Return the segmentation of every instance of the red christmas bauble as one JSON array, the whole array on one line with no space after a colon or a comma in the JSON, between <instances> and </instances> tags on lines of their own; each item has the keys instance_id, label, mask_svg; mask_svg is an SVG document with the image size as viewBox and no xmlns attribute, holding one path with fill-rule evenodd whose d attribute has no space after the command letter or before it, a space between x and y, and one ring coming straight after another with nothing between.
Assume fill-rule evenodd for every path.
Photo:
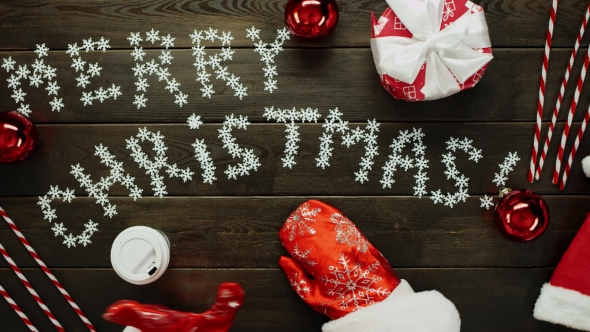
<instances>
[{"instance_id":1,"label":"red christmas bauble","mask_svg":"<svg viewBox=\"0 0 590 332\"><path fill-rule=\"evenodd\" d=\"M310 39L326 36L332 32L336 26L338 21L338 7L335 0L289 0L285 10L285 18L287 26L293 34L299 37Z\"/></svg>"},{"instance_id":2,"label":"red christmas bauble","mask_svg":"<svg viewBox=\"0 0 590 332\"><path fill-rule=\"evenodd\" d=\"M36 127L27 117L15 111L6 112L0 113L0 162L5 163L14 163L19 162L25 159L33 149L36 143L37 137Z\"/></svg>"},{"instance_id":3,"label":"red christmas bauble","mask_svg":"<svg viewBox=\"0 0 590 332\"><path fill-rule=\"evenodd\" d=\"M509 239L518 242L526 242L536 239L544 233L548 225L549 219L549 211L547 205L541 196L529 190L519 190L511 191L507 189L495 207L495 219L497 227L502 234Z\"/></svg>"}]
</instances>

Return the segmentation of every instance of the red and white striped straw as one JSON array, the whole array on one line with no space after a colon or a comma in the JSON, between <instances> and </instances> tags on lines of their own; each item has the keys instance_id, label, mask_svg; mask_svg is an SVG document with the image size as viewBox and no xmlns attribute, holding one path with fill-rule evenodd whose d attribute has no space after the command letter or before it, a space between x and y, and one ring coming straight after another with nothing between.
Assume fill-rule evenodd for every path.
<instances>
[{"instance_id":1,"label":"red and white striped straw","mask_svg":"<svg viewBox=\"0 0 590 332\"><path fill-rule=\"evenodd\" d=\"M57 279L38 255L15 224L2 207L0 207L0 214L8 224L13 231L17 236L22 243L26 248L30 254L56 287L62 294L67 301L85 324L87 328L91 331L96 332L96 330L79 307Z\"/></svg>"},{"instance_id":2,"label":"red and white striped straw","mask_svg":"<svg viewBox=\"0 0 590 332\"><path fill-rule=\"evenodd\" d=\"M571 126L573 119L577 106L579 98L585 79L589 64L590 56L590 48L589 48L584 60L584 64L582 68L580 77L579 77L574 96L569 112L567 120L561 139L554 171L553 176L553 184L557 184L559 180L559 176L561 168L565 146L570 132Z\"/></svg>"},{"instance_id":3,"label":"red and white striped straw","mask_svg":"<svg viewBox=\"0 0 590 332\"><path fill-rule=\"evenodd\" d=\"M585 17L581 25L579 33L566 70L562 83L557 101L553 111L553 114L551 122L540 158L536 170L535 179L538 180L540 176L552 136L559 113L564 93L567 86L570 74L583 36L590 17L590 3L589 1Z\"/></svg>"},{"instance_id":4,"label":"red and white striped straw","mask_svg":"<svg viewBox=\"0 0 590 332\"><path fill-rule=\"evenodd\" d=\"M536 166L542 121L546 78L552 41L554 24L557 10L558 0L553 0L550 16L549 24L546 36L546 42L544 52L543 62L540 82L539 97L537 103L537 118L530 165L528 175L528 180L532 183L534 179L534 174Z\"/></svg>"},{"instance_id":5,"label":"red and white striped straw","mask_svg":"<svg viewBox=\"0 0 590 332\"><path fill-rule=\"evenodd\" d=\"M0 293L8 303L15 312L27 326L31 332L32 331L36 332L38 331L20 308L15 302L1 285L0 286Z\"/></svg>"},{"instance_id":6,"label":"red and white striped straw","mask_svg":"<svg viewBox=\"0 0 590 332\"><path fill-rule=\"evenodd\" d=\"M579 146L579 144L584 134L584 132L590 119L590 105L584 119L582 125L579 130L574 144L572 147L568 160L567 164L565 168L561 183L560 184L560 189L563 190L567 181L572 164Z\"/></svg>"},{"instance_id":7,"label":"red and white striped straw","mask_svg":"<svg viewBox=\"0 0 590 332\"><path fill-rule=\"evenodd\" d=\"M59 332L66 332L61 325L54 316L31 285L18 267L6 251L4 247L0 243L0 252L7 262L24 285L50 320L54 325Z\"/></svg>"}]
</instances>

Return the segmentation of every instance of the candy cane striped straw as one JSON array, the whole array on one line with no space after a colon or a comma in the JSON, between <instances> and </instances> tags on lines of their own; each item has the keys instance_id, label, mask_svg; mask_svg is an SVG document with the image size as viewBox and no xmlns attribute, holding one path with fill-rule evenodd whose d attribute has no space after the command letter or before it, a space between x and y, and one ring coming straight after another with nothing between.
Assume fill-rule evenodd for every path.
<instances>
[{"instance_id":1,"label":"candy cane striped straw","mask_svg":"<svg viewBox=\"0 0 590 332\"><path fill-rule=\"evenodd\" d=\"M18 277L29 292L33 297L44 312L54 325L59 332L66 332L63 328L36 292L18 267L6 251L4 247L0 243L0 252Z\"/></svg>"},{"instance_id":2,"label":"candy cane striped straw","mask_svg":"<svg viewBox=\"0 0 590 332\"><path fill-rule=\"evenodd\" d=\"M589 120L590 120L590 105L584 119L582 125L579 130L574 144L570 153L567 164L565 168L561 183L560 184L560 190L563 190L567 181L571 167L581 140Z\"/></svg>"},{"instance_id":3,"label":"candy cane striped straw","mask_svg":"<svg viewBox=\"0 0 590 332\"><path fill-rule=\"evenodd\" d=\"M62 294L67 301L85 324L87 328L91 331L96 332L96 330L79 307L57 279L41 259L36 252L31 246L24 236L15 224L2 207L0 207L0 214L8 224L13 231L17 236L22 243L26 248L30 254L56 287Z\"/></svg>"},{"instance_id":4,"label":"candy cane striped straw","mask_svg":"<svg viewBox=\"0 0 590 332\"><path fill-rule=\"evenodd\" d=\"M552 42L553 32L557 8L558 0L553 0L548 29L547 31L542 70L540 81L539 97L537 103L537 119L533 144L530 166L528 174L528 181L532 183L534 179L534 174L536 165L542 122L544 100L546 77L549 60L551 46Z\"/></svg>"},{"instance_id":5,"label":"candy cane striped straw","mask_svg":"<svg viewBox=\"0 0 590 332\"><path fill-rule=\"evenodd\" d=\"M560 110L561 104L566 86L567 86L572 67L576 57L580 44L581 40L583 36L588 22L590 17L590 2L589 2L585 17L583 21L573 50L562 83L557 101L553 111L553 115L552 119L540 158L539 163L538 161L536 172L535 179L538 180L544 164L546 156L555 126Z\"/></svg>"},{"instance_id":6,"label":"candy cane striped straw","mask_svg":"<svg viewBox=\"0 0 590 332\"><path fill-rule=\"evenodd\" d=\"M571 126L578 102L579 98L585 79L589 64L590 56L590 48L589 48L584 60L584 64L582 68L580 77L579 77L576 89L572 103L569 112L566 124L561 139L560 145L558 150L558 154L555 166L553 177L553 184L557 184L559 180L559 175L561 168L565 146L570 133Z\"/></svg>"},{"instance_id":7,"label":"candy cane striped straw","mask_svg":"<svg viewBox=\"0 0 590 332\"><path fill-rule=\"evenodd\" d=\"M0 285L0 293L12 308L31 331L37 332L38 331L20 308L15 302L9 295L4 288Z\"/></svg>"}]
</instances>

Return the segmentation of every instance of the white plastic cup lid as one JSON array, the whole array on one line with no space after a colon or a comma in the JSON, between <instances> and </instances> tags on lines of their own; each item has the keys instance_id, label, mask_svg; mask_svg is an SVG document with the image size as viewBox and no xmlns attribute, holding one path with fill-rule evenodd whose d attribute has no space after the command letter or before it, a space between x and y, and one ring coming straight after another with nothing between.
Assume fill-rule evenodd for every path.
<instances>
[{"instance_id":1,"label":"white plastic cup lid","mask_svg":"<svg viewBox=\"0 0 590 332\"><path fill-rule=\"evenodd\" d=\"M116 273L123 279L133 284L142 285L150 283L160 278L167 268L170 260L170 245L167 237L161 232L146 226L135 226L126 229L118 235L113 244L111 250L111 263Z\"/></svg>"}]
</instances>

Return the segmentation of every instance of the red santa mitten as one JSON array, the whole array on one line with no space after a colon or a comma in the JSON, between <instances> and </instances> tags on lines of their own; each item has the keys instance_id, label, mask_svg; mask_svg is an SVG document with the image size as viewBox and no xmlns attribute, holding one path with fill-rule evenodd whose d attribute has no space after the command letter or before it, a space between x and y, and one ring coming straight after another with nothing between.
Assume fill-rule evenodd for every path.
<instances>
[{"instance_id":1,"label":"red santa mitten","mask_svg":"<svg viewBox=\"0 0 590 332\"><path fill-rule=\"evenodd\" d=\"M181 332L197 331L210 332L227 332L230 328L233 322L238 309L242 305L244 298L244 293L242 289L238 284L230 283L222 283L218 289L216 303L207 311L200 314L175 311L159 305L140 304L134 301L123 300L115 303L108 307L102 318L106 320L118 324L130 326L135 329L125 329L125 331L158 332L164 332L168 331Z\"/></svg>"},{"instance_id":2,"label":"red santa mitten","mask_svg":"<svg viewBox=\"0 0 590 332\"><path fill-rule=\"evenodd\" d=\"M406 332L458 332L460 328L460 317L454 305L437 291L430 291L415 293L407 282L398 278L389 263L348 218L335 208L319 201L311 200L304 203L291 214L280 231L280 241L293 258L281 256L279 263L288 278L292 288L311 307L333 319L322 327L323 332L383 332L387 331Z\"/></svg>"},{"instance_id":3,"label":"red santa mitten","mask_svg":"<svg viewBox=\"0 0 590 332\"><path fill-rule=\"evenodd\" d=\"M585 331L590 331L590 215L589 215L559 263L550 281L542 287L541 292L534 309L534 315L536 319L554 323Z\"/></svg>"}]
</instances>

